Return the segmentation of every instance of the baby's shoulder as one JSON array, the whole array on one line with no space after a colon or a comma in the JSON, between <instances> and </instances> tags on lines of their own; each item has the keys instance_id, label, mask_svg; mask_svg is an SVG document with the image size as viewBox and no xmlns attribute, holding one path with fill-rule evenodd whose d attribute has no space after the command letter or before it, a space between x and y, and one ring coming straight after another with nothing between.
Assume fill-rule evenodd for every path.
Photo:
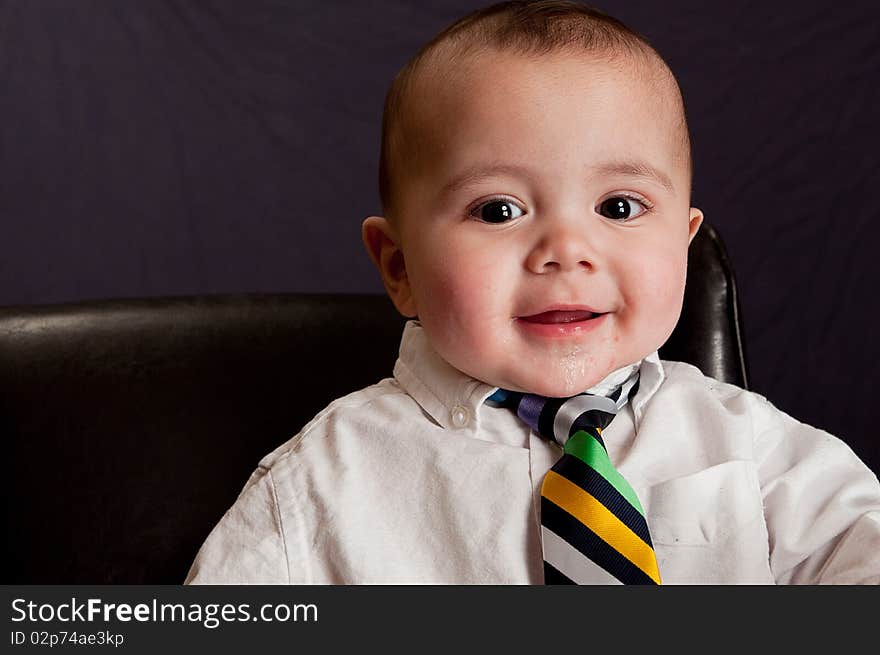
<instances>
[{"instance_id":1,"label":"baby's shoulder","mask_svg":"<svg viewBox=\"0 0 880 655\"><path fill-rule=\"evenodd\" d=\"M743 427L754 438L773 436L805 438L811 436L821 440L827 440L834 437L824 430L804 422L776 406L769 398L755 391L745 389L737 385L721 381L706 375L693 365L684 362L663 360L665 380L651 402L659 408L672 407L674 412L697 414L706 425Z\"/></svg>"},{"instance_id":2,"label":"baby's shoulder","mask_svg":"<svg viewBox=\"0 0 880 655\"><path fill-rule=\"evenodd\" d=\"M665 388L672 388L697 392L703 391L709 393L721 399L733 397L749 392L740 386L722 381L704 374L697 366L682 361L661 360L665 377L664 384Z\"/></svg>"},{"instance_id":3,"label":"baby's shoulder","mask_svg":"<svg viewBox=\"0 0 880 655\"><path fill-rule=\"evenodd\" d=\"M407 411L410 405L414 402L394 378L385 378L374 384L335 399L319 412L293 436L262 458L259 463L260 469L270 469L296 451L312 444L317 444L330 435L349 433L368 426L386 422L396 414Z\"/></svg>"},{"instance_id":4,"label":"baby's shoulder","mask_svg":"<svg viewBox=\"0 0 880 655\"><path fill-rule=\"evenodd\" d=\"M777 408L763 395L735 384L722 381L705 374L697 367L687 362L662 360L665 378L657 394L657 401L662 403L675 401L706 410L727 413L740 414L744 412L765 415L782 415L781 411Z\"/></svg>"}]
</instances>

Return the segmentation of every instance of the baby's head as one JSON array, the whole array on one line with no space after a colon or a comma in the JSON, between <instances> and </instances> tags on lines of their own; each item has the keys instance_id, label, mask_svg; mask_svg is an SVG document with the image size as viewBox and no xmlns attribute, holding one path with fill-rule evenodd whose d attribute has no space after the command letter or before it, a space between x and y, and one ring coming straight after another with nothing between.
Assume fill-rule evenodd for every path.
<instances>
[{"instance_id":1,"label":"baby's head","mask_svg":"<svg viewBox=\"0 0 880 655\"><path fill-rule=\"evenodd\" d=\"M643 358L666 341L679 318L684 292L688 246L703 219L700 211L690 207L691 162L689 138L680 91L671 70L647 43L616 20L574 2L506 2L460 19L424 47L396 78L386 98L379 182L384 216L365 219L362 237L394 304L403 315L417 317L434 349L452 366L491 385L550 396L567 396L588 389L614 370Z\"/></svg>"}]
</instances>

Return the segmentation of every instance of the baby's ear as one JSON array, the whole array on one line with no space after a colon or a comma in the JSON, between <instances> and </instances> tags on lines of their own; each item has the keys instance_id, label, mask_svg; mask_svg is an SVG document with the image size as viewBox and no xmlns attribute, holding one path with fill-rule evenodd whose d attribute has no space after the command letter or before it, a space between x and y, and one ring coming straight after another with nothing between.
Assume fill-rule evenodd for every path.
<instances>
[{"instance_id":1,"label":"baby's ear","mask_svg":"<svg viewBox=\"0 0 880 655\"><path fill-rule=\"evenodd\" d=\"M397 231L386 218L378 216L370 216L362 223L362 239L371 259L379 271L388 295L399 312L405 317L415 317L417 312L407 274L404 256Z\"/></svg>"},{"instance_id":2,"label":"baby's ear","mask_svg":"<svg viewBox=\"0 0 880 655\"><path fill-rule=\"evenodd\" d=\"M703 212L696 208L692 207L690 208L689 229L689 243L693 240L704 218Z\"/></svg>"}]
</instances>

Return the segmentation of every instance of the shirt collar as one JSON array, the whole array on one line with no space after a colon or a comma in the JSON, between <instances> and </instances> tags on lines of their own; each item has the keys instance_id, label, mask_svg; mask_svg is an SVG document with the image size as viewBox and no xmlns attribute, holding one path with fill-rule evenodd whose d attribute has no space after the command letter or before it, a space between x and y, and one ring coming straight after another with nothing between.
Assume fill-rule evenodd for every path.
<instances>
[{"instance_id":1,"label":"shirt collar","mask_svg":"<svg viewBox=\"0 0 880 655\"><path fill-rule=\"evenodd\" d=\"M403 388L437 424L448 429L476 428L479 424L480 412L486 398L499 389L471 377L454 368L435 352L418 321L410 320L405 324L398 358L394 368L394 376ZM640 368L640 379L639 388L631 403L637 430L641 421L645 406L665 379L665 374L658 352L654 351L642 360L613 371L596 385L587 390L592 393L606 393L627 379L635 368Z\"/></svg>"}]
</instances>

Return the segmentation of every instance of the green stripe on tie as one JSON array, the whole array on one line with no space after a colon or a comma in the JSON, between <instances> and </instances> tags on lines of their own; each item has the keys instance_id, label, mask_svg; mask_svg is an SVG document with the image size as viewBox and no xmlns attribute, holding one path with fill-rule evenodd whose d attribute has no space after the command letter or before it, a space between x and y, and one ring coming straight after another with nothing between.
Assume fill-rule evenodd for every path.
<instances>
[{"instance_id":1,"label":"green stripe on tie","mask_svg":"<svg viewBox=\"0 0 880 655\"><path fill-rule=\"evenodd\" d=\"M613 486L644 517L644 513L637 496L631 487L612 465L603 446L596 440L594 436L582 430L577 432L568 439L564 447L565 453L576 457L595 470Z\"/></svg>"}]
</instances>

